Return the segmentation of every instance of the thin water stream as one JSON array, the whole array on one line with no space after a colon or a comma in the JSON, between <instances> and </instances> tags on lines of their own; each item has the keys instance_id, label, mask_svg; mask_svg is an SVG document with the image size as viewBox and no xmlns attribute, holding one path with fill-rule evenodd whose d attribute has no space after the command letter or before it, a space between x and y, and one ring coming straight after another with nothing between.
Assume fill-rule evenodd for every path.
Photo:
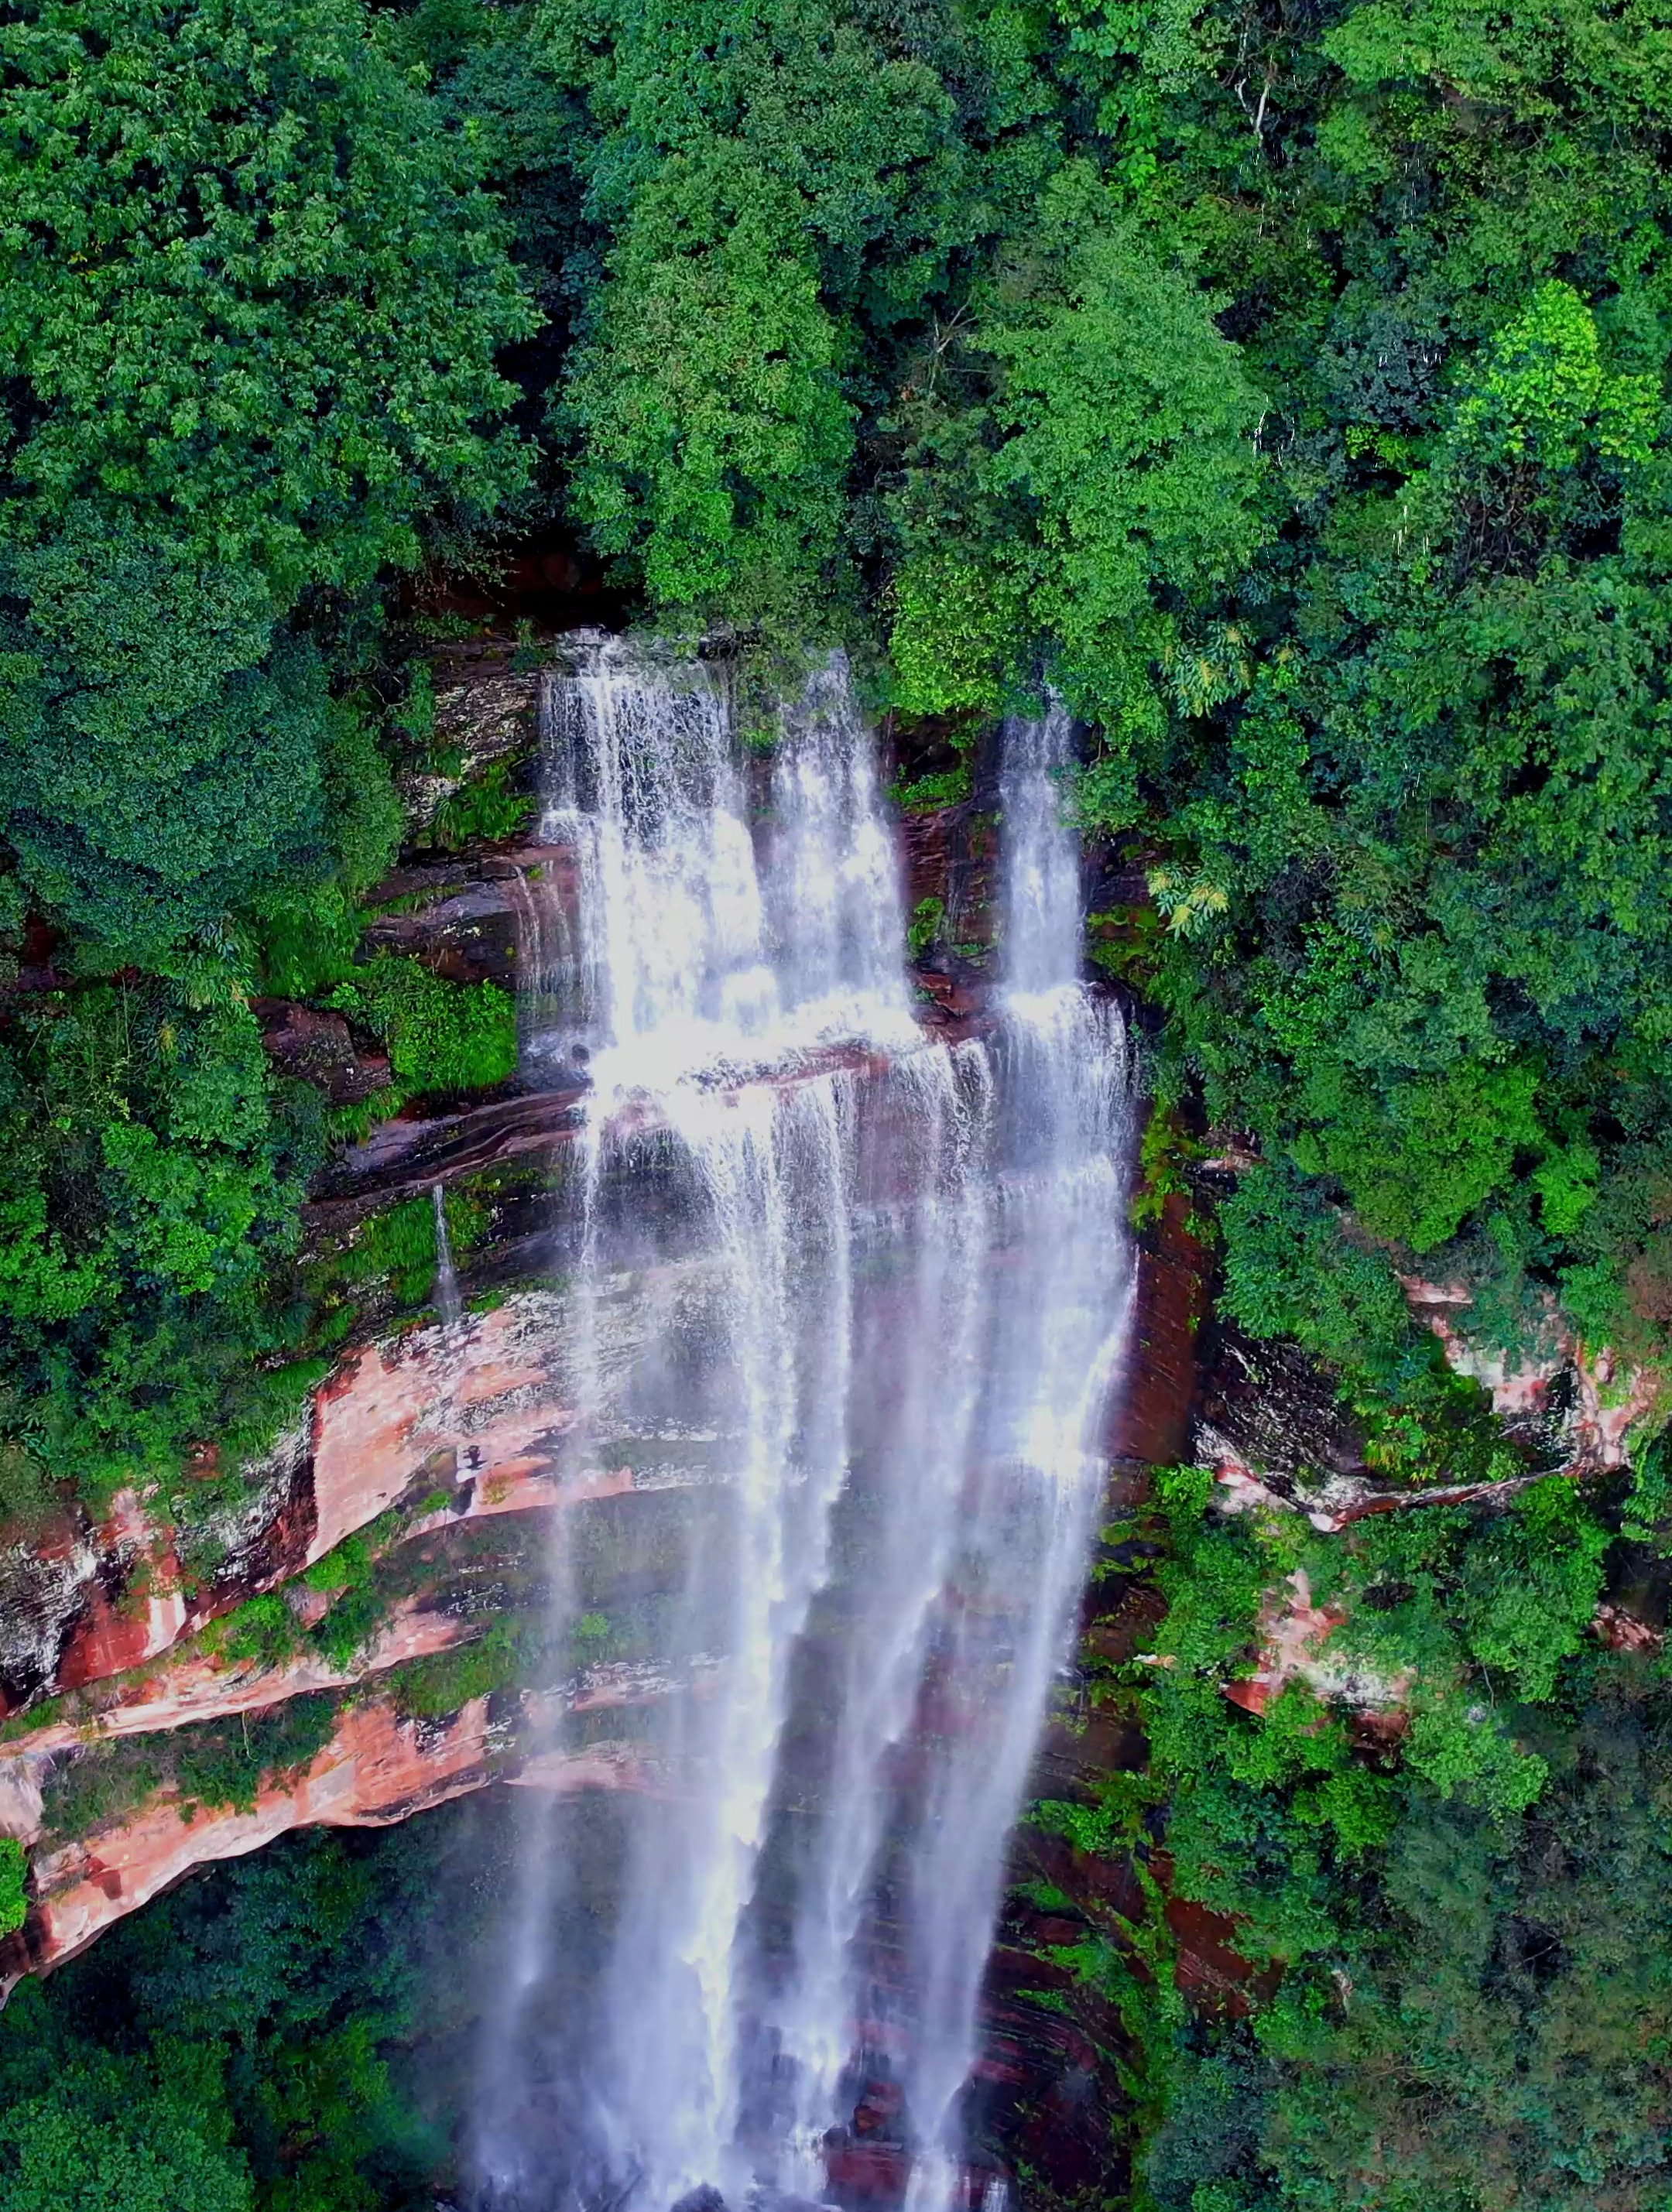
<instances>
[{"instance_id":1,"label":"thin water stream","mask_svg":"<svg viewBox=\"0 0 1672 2212\"><path fill-rule=\"evenodd\" d=\"M445 1207L444 1186L436 1182L431 1188L436 1265L433 1298L443 1329L455 1328L463 1317L462 1297L452 1251Z\"/></svg>"},{"instance_id":2,"label":"thin water stream","mask_svg":"<svg viewBox=\"0 0 1672 2212\"><path fill-rule=\"evenodd\" d=\"M539 2001L565 1966L562 1823L530 1814L512 1953L488 2029L476 2151L483 2205L544 2208L832 2198L834 2160L859 2136L892 2155L915 2212L945 2212L969 2196L980 1997L1012 1830L1071 1627L1104 1474L1099 1448L1124 1346L1132 1272L1123 1225L1129 1091L1119 1017L1080 985L1079 854L1058 790L1073 735L1061 711L1005 732L1003 969L987 1032L948 1048L913 1020L894 836L839 659L786 704L769 769L748 763L734 739L725 685L702 665L653 663L601 641L574 676L550 679L544 844L575 856L579 978L568 1029L525 1047L590 1075L568 1203L574 1216L573 1479L623 1465L676 1510L623 1528L617 1581L654 1612L663 1689L641 1754L648 1786L621 1811L611 1914L580 2004L555 2028ZM575 1602L568 1561L553 1560L554 1605Z\"/></svg>"}]
</instances>

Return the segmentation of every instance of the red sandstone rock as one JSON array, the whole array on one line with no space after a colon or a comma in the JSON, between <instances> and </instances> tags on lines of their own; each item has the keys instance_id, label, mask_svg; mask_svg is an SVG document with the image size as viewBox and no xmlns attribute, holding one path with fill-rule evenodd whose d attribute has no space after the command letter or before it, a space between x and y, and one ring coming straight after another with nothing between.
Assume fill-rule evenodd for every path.
<instances>
[{"instance_id":1,"label":"red sandstone rock","mask_svg":"<svg viewBox=\"0 0 1672 2212\"><path fill-rule=\"evenodd\" d=\"M1665 1632L1631 1614L1616 1604L1606 1602L1599 1606L1592 1625L1593 1632L1608 1649L1655 1655L1665 1648Z\"/></svg>"},{"instance_id":2,"label":"red sandstone rock","mask_svg":"<svg viewBox=\"0 0 1672 2212\"><path fill-rule=\"evenodd\" d=\"M508 1762L496 1743L486 1698L477 1698L446 1722L408 1722L385 1702L353 1705L341 1712L333 1737L298 1778L263 1789L252 1810L184 1808L173 1790L160 1794L130 1816L37 1857L32 1871L36 1899L23 1931L0 1944L0 1996L29 1971L46 1971L85 1948L103 1929L202 1864L247 1854L301 1826L386 1826L500 1778L560 1792L639 1786L637 1756L627 1746L599 1745L574 1754L551 1753L520 1769Z\"/></svg>"},{"instance_id":3,"label":"red sandstone rock","mask_svg":"<svg viewBox=\"0 0 1672 2212\"><path fill-rule=\"evenodd\" d=\"M1593 1350L1582 1343L1553 1301L1547 1303L1541 1351L1515 1364L1474 1346L1456 1327L1455 1316L1472 1304L1471 1293L1461 1284L1434 1284L1416 1277L1400 1277L1411 1310L1440 1339L1450 1366L1480 1382L1492 1396L1494 1411L1505 1420L1544 1414L1553 1383L1566 1375L1575 1380L1575 1403L1562 1421L1572 1473L1588 1473L1626 1465L1631 1432L1659 1403L1666 1388L1661 1376L1626 1365L1606 1346Z\"/></svg>"},{"instance_id":4,"label":"red sandstone rock","mask_svg":"<svg viewBox=\"0 0 1672 2212\"><path fill-rule=\"evenodd\" d=\"M246 1596L283 1583L400 1499L413 1506L436 1492L435 1510L411 1524L415 1532L503 1512L538 1510L631 1487L629 1471L605 1471L590 1486L557 1491L552 1458L572 1416L558 1394L552 1348L563 1312L556 1293L526 1292L451 1331L418 1329L354 1352L317 1395L308 1430L282 1446L245 1516L252 1525L222 1577L188 1593L182 1584L169 1531L132 1491L119 1494L106 1522L36 1547L23 1565L51 1584L51 1613L28 1632L43 1692L80 1689L145 1664Z\"/></svg>"},{"instance_id":5,"label":"red sandstone rock","mask_svg":"<svg viewBox=\"0 0 1672 2212\"><path fill-rule=\"evenodd\" d=\"M1315 1607L1305 1571L1297 1569L1280 1589L1269 1594L1260 1620L1261 1648L1255 1674L1225 1685L1225 1698L1251 1713L1260 1714L1290 1680L1302 1680L1322 1698L1352 1710L1378 1711L1395 1705L1409 1686L1408 1678L1384 1679L1324 1648L1348 1616L1340 1606Z\"/></svg>"},{"instance_id":6,"label":"red sandstone rock","mask_svg":"<svg viewBox=\"0 0 1672 2212\"><path fill-rule=\"evenodd\" d=\"M217 1651L192 1646L97 1686L94 1694L72 1702L64 1717L0 1747L0 1778L14 1768L34 1768L52 1753L89 1742L161 1731L243 1712L262 1711L294 1696L342 1687L411 1659L445 1651L479 1632L477 1625L430 1610L414 1599L397 1607L362 1658L346 1668L334 1668L319 1654L300 1654L275 1665L229 1658ZM12 1826L0 1803L0 1832L32 1840L34 1830Z\"/></svg>"},{"instance_id":7,"label":"red sandstone rock","mask_svg":"<svg viewBox=\"0 0 1672 2212\"><path fill-rule=\"evenodd\" d=\"M556 1394L553 1352L562 1304L554 1294L529 1293L448 1331L437 1327L413 1331L355 1352L316 1395L312 1418L312 1464L316 1526L301 1565L319 1558L410 1492L415 1504L430 1490L447 1498L423 1526L436 1525L471 1514L556 1502L550 1472L552 1451L574 1417Z\"/></svg>"},{"instance_id":8,"label":"red sandstone rock","mask_svg":"<svg viewBox=\"0 0 1672 2212\"><path fill-rule=\"evenodd\" d=\"M1195 1382L1195 1337L1206 1300L1207 1254L1187 1228L1190 1203L1183 1193L1168 1195L1158 1223L1140 1244L1134 1328L1110 1439L1111 1456L1165 1467L1189 1456L1189 1420Z\"/></svg>"},{"instance_id":9,"label":"red sandstone rock","mask_svg":"<svg viewBox=\"0 0 1672 2212\"><path fill-rule=\"evenodd\" d=\"M346 1019L340 1013L323 1012L280 1000L257 1000L251 1004L262 1026L262 1044L283 1074L313 1085L335 1105L356 1103L389 1086L392 1078L387 1054L356 1048Z\"/></svg>"},{"instance_id":10,"label":"red sandstone rock","mask_svg":"<svg viewBox=\"0 0 1672 2212\"><path fill-rule=\"evenodd\" d=\"M173 1790L162 1794L129 1818L36 1858L32 1873L38 1899L23 1932L24 1959L14 1960L5 1979L8 1988L21 1971L46 1969L83 1949L107 1924L144 1903L198 1864L253 1851L294 1827L314 1822L333 1825L384 1825L489 1779L486 1699L466 1707L443 1732L403 1722L388 1705L364 1705L344 1711L333 1737L293 1784L264 1790L252 1811L198 1809L186 1815Z\"/></svg>"},{"instance_id":11,"label":"red sandstone rock","mask_svg":"<svg viewBox=\"0 0 1672 2212\"><path fill-rule=\"evenodd\" d=\"M1176 1940L1174 1977L1176 1986L1199 2008L1243 2018L1251 2010L1256 1989L1256 1969L1234 1949L1235 1922L1204 1905L1169 1893L1164 1908L1166 1922Z\"/></svg>"},{"instance_id":12,"label":"red sandstone rock","mask_svg":"<svg viewBox=\"0 0 1672 2212\"><path fill-rule=\"evenodd\" d=\"M172 1645L185 1629L192 1611L182 1590L171 1531L153 1522L136 1492L125 1488L112 1501L109 1516L95 1531L94 1542L101 1559L122 1561L125 1567L119 1595L113 1598L105 1576L90 1577L81 1617L61 1656L56 1686L70 1690L141 1663Z\"/></svg>"}]
</instances>

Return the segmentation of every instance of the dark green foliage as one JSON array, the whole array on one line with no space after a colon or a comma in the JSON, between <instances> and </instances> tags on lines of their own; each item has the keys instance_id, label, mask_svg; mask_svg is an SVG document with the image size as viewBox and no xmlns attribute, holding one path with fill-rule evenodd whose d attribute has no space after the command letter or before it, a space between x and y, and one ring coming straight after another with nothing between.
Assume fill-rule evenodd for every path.
<instances>
[{"instance_id":1,"label":"dark green foliage","mask_svg":"<svg viewBox=\"0 0 1672 2212\"><path fill-rule=\"evenodd\" d=\"M1225 1310L1256 1336L1291 1336L1337 1366L1385 1378L1410 1356L1416 1333L1396 1278L1383 1254L1351 1248L1314 1188L1278 1169L1262 1167L1244 1175L1219 1213L1226 1243Z\"/></svg>"},{"instance_id":2,"label":"dark green foliage","mask_svg":"<svg viewBox=\"0 0 1672 2212\"><path fill-rule=\"evenodd\" d=\"M836 378L837 331L818 300L816 277L799 251L800 204L792 192L746 162L718 150L676 154L638 203L611 263L593 334L567 386L558 427L580 446L573 503L601 551L629 558L654 603L713 612L735 623L775 613L815 587L834 561L841 519L840 489L851 446L852 418Z\"/></svg>"},{"instance_id":3,"label":"dark green foliage","mask_svg":"<svg viewBox=\"0 0 1672 2212\"><path fill-rule=\"evenodd\" d=\"M558 392L555 423L575 448L574 511L660 609L737 625L757 622L794 642L797 626L829 619L851 586L847 496L859 429L901 323L921 317L959 245L991 216L990 179L976 179L958 139L957 98L917 38L898 38L860 15L805 0L595 9L559 0L537 15L547 68L584 100L587 127L575 155L594 235L570 265L603 281L581 318L581 337ZM928 38L956 70L972 58L963 27L936 9Z\"/></svg>"},{"instance_id":4,"label":"dark green foliage","mask_svg":"<svg viewBox=\"0 0 1672 2212\"><path fill-rule=\"evenodd\" d=\"M519 441L496 424L514 395L493 356L535 323L465 149L357 0L224 0L208 7L27 0L0 25L0 325L9 371L0 423L0 920L9 944L27 901L60 932L53 963L71 988L8 1006L0 1054L5 1168L0 1181L0 1508L37 1515L63 1478L95 1498L133 1477L174 1476L188 1445L213 1439L226 1468L266 1442L312 1370L280 1380L307 1323L283 1295L303 1182L324 1149L318 1099L277 1094L242 997L261 968L270 989L319 990L350 964L353 898L387 867L401 825L369 690L345 694L374 650L380 577L418 562L424 532L444 509L455 532L514 493L526 471ZM423 1080L471 1082L486 1060L504 1073L502 1026L479 1007L475 1021L402 1025L404 1056Z\"/></svg>"},{"instance_id":5,"label":"dark green foliage","mask_svg":"<svg viewBox=\"0 0 1672 2212\"><path fill-rule=\"evenodd\" d=\"M362 1654L386 1616L386 1606L378 1591L368 1586L351 1586L338 1595L313 1632L313 1643L325 1658L334 1667L345 1669Z\"/></svg>"},{"instance_id":6,"label":"dark green foliage","mask_svg":"<svg viewBox=\"0 0 1672 2212\"><path fill-rule=\"evenodd\" d=\"M27 1856L21 1844L10 1838L0 1838L0 1935L6 1935L23 1924L27 1907L25 1885L27 1872Z\"/></svg>"},{"instance_id":7,"label":"dark green foliage","mask_svg":"<svg viewBox=\"0 0 1672 2212\"><path fill-rule=\"evenodd\" d=\"M274 634L306 590L361 592L386 567L416 563L422 519L447 501L490 507L520 480L520 455L490 423L513 395L491 364L494 349L532 326L491 214L426 95L394 66L354 0L312 0L300 9L246 0L185 9L118 0L90 10L33 0L0 32L0 180L11 224L0 275L0 330L13 370L0 539L0 586L10 611L0 707L12 836L35 894L103 937L145 956L209 924L264 878L321 872L329 849L330 746L322 672L307 646Z\"/></svg>"},{"instance_id":8,"label":"dark green foliage","mask_svg":"<svg viewBox=\"0 0 1672 2212\"><path fill-rule=\"evenodd\" d=\"M482 1636L459 1650L412 1661L392 1671L387 1679L391 1696L398 1711L413 1718L439 1718L454 1713L471 1699L492 1694L514 1682L525 1661L532 1635L527 1625L508 1614L495 1619Z\"/></svg>"},{"instance_id":9,"label":"dark green foliage","mask_svg":"<svg viewBox=\"0 0 1672 2212\"><path fill-rule=\"evenodd\" d=\"M1663 1805L1672 1785L1672 1698L1657 1670L1586 1644L1607 1534L1594 1508L1565 1481L1537 1483L1497 1512L1404 1511L1321 1540L1296 1517L1203 1519L1210 1479L1189 1469L1160 1478L1160 1586L1169 1606L1150 1660L1129 1671L1152 1753L1147 1774L1110 1778L1096 1804L1043 1807L1038 1816L1085 1851L1135 1853L1145 1917L1060 1957L1117 2000L1136 2049L1131 2085L1146 2124L1139 2203L1149 2212L1309 2212L1556 2205L1566 2212L1657 2212L1667 2191L1665 2036L1672 2022L1672 1975L1660 1926L1672 1894ZM1254 1717L1227 1700L1224 1686L1253 1661L1267 1590L1295 1569L1347 1618L1325 1650L1363 1684L1403 1682L1414 1718L1403 1739L1353 1738L1341 1719L1297 1681ZM1152 1867L1160 1804L1168 1888L1233 1916L1233 1948L1268 1972L1248 2022L1188 2013L1172 1989L1170 1942ZM1131 1974L1130 1952L1148 1962L1152 1979Z\"/></svg>"},{"instance_id":10,"label":"dark green foliage","mask_svg":"<svg viewBox=\"0 0 1672 2212\"><path fill-rule=\"evenodd\" d=\"M0 2019L0 2201L18 2212L429 2212L445 2147L397 2086L403 2045L417 2033L453 2027L469 1978L459 1972L481 1930L484 1845L471 1808L369 1836L310 1831L201 1875L112 1929L85 1960L18 1990Z\"/></svg>"},{"instance_id":11,"label":"dark green foliage","mask_svg":"<svg viewBox=\"0 0 1672 2212\"><path fill-rule=\"evenodd\" d=\"M329 1696L304 1696L292 1698L234 1729L224 1725L216 1732L182 1731L185 1740L173 1762L173 1779L185 1802L252 1809L258 1790L268 1777L283 1777L306 1766L331 1737L337 1710Z\"/></svg>"},{"instance_id":12,"label":"dark green foliage","mask_svg":"<svg viewBox=\"0 0 1672 2212\"><path fill-rule=\"evenodd\" d=\"M252 1661L264 1667L277 1664L296 1650L300 1639L295 1616L282 1594L274 1590L249 1599L203 1631L199 1641L203 1649L220 1651L234 1661Z\"/></svg>"},{"instance_id":13,"label":"dark green foliage","mask_svg":"<svg viewBox=\"0 0 1672 2212\"><path fill-rule=\"evenodd\" d=\"M1417 1796L1386 1856L1377 1917L1352 1966L1353 1996L1343 2007L1286 2002L1262 2040L1277 2063L1262 2151L1286 2206L1543 2205L1561 2212L1656 2212L1668 2192L1663 2041L1672 2023L1672 1985L1662 1932L1672 1878L1661 1809L1672 1775L1672 1735L1665 1690L1618 1668L1604 1670L1549 1741L1559 1771L1534 1811L1505 1826Z\"/></svg>"},{"instance_id":14,"label":"dark green foliage","mask_svg":"<svg viewBox=\"0 0 1672 2212\"><path fill-rule=\"evenodd\" d=\"M511 764L501 759L441 803L432 825L433 842L447 849L457 849L474 836L493 842L509 837L525 828L538 803L532 793L510 789Z\"/></svg>"},{"instance_id":15,"label":"dark green foliage","mask_svg":"<svg viewBox=\"0 0 1672 2212\"><path fill-rule=\"evenodd\" d=\"M94 2047L51 2051L61 2063L45 2067L51 2044L30 2054L15 2034L6 2039L9 2096L0 2112L0 2207L6 2212L252 2212L253 2199L246 2160L231 2145L232 2123L224 2081L214 2053L162 2045L153 2057L117 2056ZM25 2019L40 2010L38 2000L24 1998Z\"/></svg>"},{"instance_id":16,"label":"dark green foliage","mask_svg":"<svg viewBox=\"0 0 1672 2212\"><path fill-rule=\"evenodd\" d=\"M212 924L261 877L285 869L317 875L325 850L323 738L327 717L323 669L307 644L286 640L269 653L276 605L266 578L200 553L161 547L127 514L106 522L85 501L72 508L49 544L0 552L0 592L30 612L11 623L0 694L0 756L7 763L8 831L33 896L110 943L148 957Z\"/></svg>"},{"instance_id":17,"label":"dark green foliage","mask_svg":"<svg viewBox=\"0 0 1672 2212\"><path fill-rule=\"evenodd\" d=\"M1050 180L1022 235L1001 252L964 347L970 375L982 367L993 398L975 420L966 407L952 453L945 408L922 404L900 507L903 547L892 642L906 706L920 712L993 705L1025 679L1043 644L1069 698L1136 757L1153 757L1164 732L1163 670L1187 698L1196 679L1182 660L1188 615L1238 575L1260 542L1257 459L1249 441L1260 400L1212 319L1212 301L1144 236L1087 161L1074 161ZM963 516L956 552L945 550L947 505ZM1116 809L1113 785L1104 783L1104 811Z\"/></svg>"},{"instance_id":18,"label":"dark green foliage","mask_svg":"<svg viewBox=\"0 0 1672 2212\"><path fill-rule=\"evenodd\" d=\"M0 1323L8 1355L6 1424L31 1462L97 1494L141 1474L174 1475L183 1448L198 1437L218 1436L228 1459L264 1445L295 1401L275 1370L252 1370L252 1354L282 1358L290 1347L288 1322L267 1301L268 1272L294 1249L301 1177L318 1156L314 1135L274 1088L248 1007L231 994L203 1001L189 980L102 981L23 1002L0 1042L0 1117L4 1118L6 1172L0 1203Z\"/></svg>"},{"instance_id":19,"label":"dark green foliage","mask_svg":"<svg viewBox=\"0 0 1672 2212\"><path fill-rule=\"evenodd\" d=\"M24 412L10 456L15 535L52 532L76 501L169 521L184 549L257 568L283 605L310 581L350 587L416 556L416 519L441 496L491 495L516 477L505 441L478 428L511 396L490 365L493 347L528 328L528 317L499 252L495 222L422 93L399 72L350 0L314 0L281 9L252 0L181 9L141 0L106 0L94 11L29 0L5 28L7 198L13 224L4 304L8 352L43 406Z\"/></svg>"},{"instance_id":20,"label":"dark green foliage","mask_svg":"<svg viewBox=\"0 0 1672 2212\"><path fill-rule=\"evenodd\" d=\"M1507 1339L1527 1323L1529 1290L1560 1287L1584 1329L1649 1349L1669 1314L1657 1197L1665 1180L1663 1012L1672 973L1664 837L1667 475L1662 445L1667 179L1648 83L1624 58L1653 46L1651 17L1574 5L1492 17L1449 0L1415 18L1373 1L1258 33L1227 8L1128 21L1099 7L1062 6L1060 68L1096 105L1096 133L1135 225L1221 293L1243 374L1263 396L1264 510L1283 526L1215 595L1195 674L1174 698L1164 761L1102 714L1106 748L1085 785L1088 811L1118 827L1141 805L1170 848L1151 880L1172 933L1156 976L1210 1110L1319 1180L1377 1236L1477 1288L1476 1326ZM1322 1310L1341 1264L1297 1255L1290 1304ZM1259 1215L1228 1217L1233 1269L1268 1267L1236 1247Z\"/></svg>"}]
</instances>

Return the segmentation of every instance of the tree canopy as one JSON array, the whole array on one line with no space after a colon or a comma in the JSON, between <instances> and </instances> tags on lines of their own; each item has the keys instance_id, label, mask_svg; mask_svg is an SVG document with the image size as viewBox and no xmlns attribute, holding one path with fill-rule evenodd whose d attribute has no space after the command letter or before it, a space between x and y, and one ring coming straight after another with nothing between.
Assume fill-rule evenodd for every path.
<instances>
[{"instance_id":1,"label":"tree canopy","mask_svg":"<svg viewBox=\"0 0 1672 2212\"><path fill-rule=\"evenodd\" d=\"M0 30L0 337L11 372L0 437L0 722L9 834L25 884L48 903L119 949L149 955L214 921L264 876L319 874L328 855L325 680L301 600L364 593L383 572L418 561L421 525L444 506L489 511L522 481L522 455L497 421L515 395L496 366L497 350L532 327L496 213L425 91L399 68L353 0L177 7L123 0L91 9L44 3L10 9Z\"/></svg>"}]
</instances>

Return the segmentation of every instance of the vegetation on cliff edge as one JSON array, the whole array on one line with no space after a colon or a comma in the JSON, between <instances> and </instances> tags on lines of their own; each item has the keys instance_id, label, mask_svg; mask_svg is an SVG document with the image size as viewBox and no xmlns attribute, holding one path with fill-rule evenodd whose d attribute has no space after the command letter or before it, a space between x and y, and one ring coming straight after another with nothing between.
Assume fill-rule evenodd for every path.
<instances>
[{"instance_id":1,"label":"vegetation on cliff edge","mask_svg":"<svg viewBox=\"0 0 1672 2212\"><path fill-rule=\"evenodd\" d=\"M982 726L1057 687L1088 732L1076 801L1089 833L1145 872L1155 919L1099 941L1164 1015L1152 1073L1169 1111L1237 1140L1253 1162L1219 1215L1227 1310L1323 1360L1389 1475L1419 1485L1494 1453L1404 1304L1400 1277L1444 1282L1477 1343L1513 1354L1566 1333L1655 1367L1672 1328L1671 469L1665 419L1672 283L1666 24L1657 0L8 0L0 24L0 1515L150 1479L185 1492L192 1446L214 1440L227 1487L318 1373L356 1266L415 1283L424 1222L392 1215L354 1258L299 1264L302 1194L336 1140L368 1119L274 1073L251 999L307 998L387 1050L395 1099L500 1081L515 1051L507 999L359 949L360 904L405 834L394 768L426 756L428 696L400 594L420 567L491 560L496 532L573 530L648 621L725 629L773 660L840 635L903 725L932 716L962 760ZM1425 1510L1322 1549L1288 1528L1207 1527L1188 1492L1172 1498L1171 1656L1142 1693L1176 1880L1239 1915L1281 1990L1246 2027L1190 2025L1139 1996L1152 2201L1173 2208L1657 2203L1665 2122L1662 1807L1669 1758L1660 1675L1584 1635L1621 1504L1539 1481L1492 1516ZM356 2117L335 2116L284 1996L265 2074L224 2021L182 2057L153 2024L41 2071L11 2045L0 2206L372 2203L319 2144L380 2106L370 2029L331 2009ZM1225 1705L1213 1673L1248 1653L1259 1589L1298 1567L1347 1607L1363 1662L1420 1684L1401 1751L1371 1752L1298 1689L1258 1722ZM502 779L453 804L436 842L520 819ZM272 2171L228 2117L234 2076L271 2119ZM465 1661L409 1681L415 1711L456 1692ZM961 795L963 769L904 791L907 805Z\"/></svg>"}]
</instances>

